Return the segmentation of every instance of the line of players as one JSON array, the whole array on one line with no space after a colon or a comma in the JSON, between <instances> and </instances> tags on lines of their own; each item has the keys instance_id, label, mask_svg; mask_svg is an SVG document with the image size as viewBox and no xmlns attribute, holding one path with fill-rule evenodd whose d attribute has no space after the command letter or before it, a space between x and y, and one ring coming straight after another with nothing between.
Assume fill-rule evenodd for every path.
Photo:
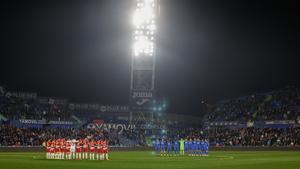
<instances>
[{"instance_id":1,"label":"line of players","mask_svg":"<svg viewBox=\"0 0 300 169\"><path fill-rule=\"evenodd\" d=\"M59 139L55 139L57 140L50 140L45 143L44 143L46 147L46 159L48 159L73 160L71 159L80 160L86 159L93 160L109 160L108 156L109 152L108 140L91 140L87 139L73 140Z\"/></svg>"},{"instance_id":2,"label":"line of players","mask_svg":"<svg viewBox=\"0 0 300 169\"><path fill-rule=\"evenodd\" d=\"M177 140L165 139L167 140L160 139L162 140L157 139L154 143L154 146L156 154L160 154L162 156L177 156L181 155L196 156L208 156L209 147L209 143L207 140L193 139L188 139L184 140L184 139Z\"/></svg>"}]
</instances>

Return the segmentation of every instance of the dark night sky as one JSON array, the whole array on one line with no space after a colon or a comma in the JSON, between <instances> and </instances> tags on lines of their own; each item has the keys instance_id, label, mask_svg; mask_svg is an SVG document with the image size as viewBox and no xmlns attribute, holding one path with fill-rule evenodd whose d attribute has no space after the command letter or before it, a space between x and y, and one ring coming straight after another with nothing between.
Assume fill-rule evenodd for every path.
<instances>
[{"instance_id":1,"label":"dark night sky","mask_svg":"<svg viewBox=\"0 0 300 169\"><path fill-rule=\"evenodd\" d=\"M158 47L156 88L160 96L164 96L170 99L171 112L184 113L197 113L200 100L205 98L211 103L220 99L249 94L256 91L263 91L274 89L293 84L300 84L299 67L300 42L299 11L295 1L251 0L205 0L161 0L161 14L158 27ZM127 104L129 96L131 31L132 0L38 0L20 1L13 0L1 5L1 41L0 80L0 84L5 84L11 90L38 92L41 96L66 97L73 101L88 102L95 102L103 104Z\"/></svg>"}]
</instances>

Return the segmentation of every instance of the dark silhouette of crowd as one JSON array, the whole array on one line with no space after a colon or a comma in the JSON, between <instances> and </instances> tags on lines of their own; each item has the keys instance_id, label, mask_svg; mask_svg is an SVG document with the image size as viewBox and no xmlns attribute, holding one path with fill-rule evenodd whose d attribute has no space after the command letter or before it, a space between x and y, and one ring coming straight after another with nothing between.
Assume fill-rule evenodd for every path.
<instances>
[{"instance_id":1,"label":"dark silhouette of crowd","mask_svg":"<svg viewBox=\"0 0 300 169\"><path fill-rule=\"evenodd\" d=\"M10 125L2 124L0 127L0 146L40 146L45 141L62 138L71 139L79 139L83 138L96 139L94 140L101 139L105 139L109 140L111 146L127 146L129 145L124 145L120 142L120 138L124 138L130 140L134 140L136 145L145 145L145 138L142 130L130 131L125 131L120 133L116 130L112 129L108 131L104 130L94 129L81 128L77 129L73 128L66 129L58 128L29 128L25 127L20 128Z\"/></svg>"},{"instance_id":2,"label":"dark silhouette of crowd","mask_svg":"<svg viewBox=\"0 0 300 169\"><path fill-rule=\"evenodd\" d=\"M226 100L218 103L214 105L212 111L208 115L208 120L212 122L215 121L238 121L242 122L253 121L279 120L296 120L300 115L299 111L300 101L300 91L299 87L289 86L280 90L276 90L271 92L265 93L258 93L248 96L241 97L233 99Z\"/></svg>"},{"instance_id":3,"label":"dark silhouette of crowd","mask_svg":"<svg viewBox=\"0 0 300 169\"><path fill-rule=\"evenodd\" d=\"M0 96L0 113L10 120L27 119L35 119L40 120L44 119L49 120L54 120L58 121L69 120L71 115L69 110L67 109L67 105L50 103L49 102L41 104L38 100L33 98L31 99L26 99L18 97L8 94L3 94L1 95Z\"/></svg>"},{"instance_id":4,"label":"dark silhouette of crowd","mask_svg":"<svg viewBox=\"0 0 300 169\"><path fill-rule=\"evenodd\" d=\"M247 128L240 128L236 129L228 128L214 128L209 130L209 139L211 144L218 146L300 146L300 127L286 128L279 129L273 128L257 128L249 127Z\"/></svg>"},{"instance_id":5,"label":"dark silhouette of crowd","mask_svg":"<svg viewBox=\"0 0 300 169\"><path fill-rule=\"evenodd\" d=\"M92 132L88 130L78 129L69 129L47 128L20 128L9 125L3 125L5 124L1 125L0 126L0 145L3 146L40 146L43 142L51 139L68 138L72 139L85 138L94 138L94 136L107 138L107 133L100 131L96 131L96 130Z\"/></svg>"},{"instance_id":6,"label":"dark silhouette of crowd","mask_svg":"<svg viewBox=\"0 0 300 169\"><path fill-rule=\"evenodd\" d=\"M245 128L231 128L217 127L208 129L195 128L177 129L167 130L165 134L166 138L181 139L179 138L190 139L198 138L203 139L208 139L213 146L300 146L300 127L284 128L280 129L272 128L255 128L251 127ZM146 135L145 130L138 129L134 130L126 131L119 133L115 130L106 131L94 129L82 129L36 128L19 128L9 125L4 125L0 125L0 146L40 146L45 141L52 139L64 138L77 139L83 138L98 139L104 138L110 140L110 145L121 146L146 146ZM131 143L124 142L123 138L131 141Z\"/></svg>"}]
</instances>

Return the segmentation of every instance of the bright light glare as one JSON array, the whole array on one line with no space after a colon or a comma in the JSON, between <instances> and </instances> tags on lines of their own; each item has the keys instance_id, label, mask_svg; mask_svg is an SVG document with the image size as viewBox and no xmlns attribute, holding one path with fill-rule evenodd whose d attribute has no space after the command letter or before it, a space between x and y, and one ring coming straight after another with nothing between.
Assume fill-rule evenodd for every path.
<instances>
[{"instance_id":1,"label":"bright light glare","mask_svg":"<svg viewBox=\"0 0 300 169\"><path fill-rule=\"evenodd\" d=\"M146 56L153 56L154 52L154 44L156 27L155 22L155 11L156 7L155 0L136 0L136 8L133 17L133 23L135 28L134 33L134 37L133 52L136 57L141 55Z\"/></svg>"}]
</instances>

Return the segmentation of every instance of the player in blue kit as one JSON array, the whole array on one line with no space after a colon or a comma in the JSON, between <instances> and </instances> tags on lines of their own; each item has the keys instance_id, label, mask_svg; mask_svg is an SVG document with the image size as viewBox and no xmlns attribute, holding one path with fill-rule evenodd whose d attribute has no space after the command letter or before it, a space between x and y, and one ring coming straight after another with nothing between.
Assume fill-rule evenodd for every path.
<instances>
[{"instance_id":1,"label":"player in blue kit","mask_svg":"<svg viewBox=\"0 0 300 169\"><path fill-rule=\"evenodd\" d=\"M209 145L209 141L207 140L205 140L204 143L204 156L208 156Z\"/></svg>"},{"instance_id":2,"label":"player in blue kit","mask_svg":"<svg viewBox=\"0 0 300 169\"><path fill-rule=\"evenodd\" d=\"M168 140L167 143L167 152L168 156L171 156L172 154L172 144L171 140Z\"/></svg>"},{"instance_id":3,"label":"player in blue kit","mask_svg":"<svg viewBox=\"0 0 300 169\"><path fill-rule=\"evenodd\" d=\"M165 144L164 140L161 140L160 145L160 152L161 156L165 155L166 153L165 148Z\"/></svg>"},{"instance_id":4,"label":"player in blue kit","mask_svg":"<svg viewBox=\"0 0 300 169\"><path fill-rule=\"evenodd\" d=\"M192 156L196 156L197 152L197 148L198 150L197 145L196 139L194 139L192 145Z\"/></svg>"},{"instance_id":5,"label":"player in blue kit","mask_svg":"<svg viewBox=\"0 0 300 169\"><path fill-rule=\"evenodd\" d=\"M201 140L200 145L201 152L201 156L204 156L205 147L205 143L204 140Z\"/></svg>"},{"instance_id":6,"label":"player in blue kit","mask_svg":"<svg viewBox=\"0 0 300 169\"><path fill-rule=\"evenodd\" d=\"M187 138L184 142L184 150L186 155L188 155L189 151L188 140Z\"/></svg>"},{"instance_id":7,"label":"player in blue kit","mask_svg":"<svg viewBox=\"0 0 300 169\"><path fill-rule=\"evenodd\" d=\"M176 156L178 156L179 155L179 151L180 147L179 142L176 138L174 141L174 145L173 143L174 147L173 146L174 154Z\"/></svg>"},{"instance_id":8,"label":"player in blue kit","mask_svg":"<svg viewBox=\"0 0 300 169\"><path fill-rule=\"evenodd\" d=\"M197 139L196 143L197 145L196 156L199 156L200 154L201 148L200 139Z\"/></svg>"},{"instance_id":9,"label":"player in blue kit","mask_svg":"<svg viewBox=\"0 0 300 169\"><path fill-rule=\"evenodd\" d=\"M188 150L189 148L188 155L191 156L192 156L193 152L193 141L191 138L188 142Z\"/></svg>"},{"instance_id":10,"label":"player in blue kit","mask_svg":"<svg viewBox=\"0 0 300 169\"><path fill-rule=\"evenodd\" d=\"M155 153L158 154L160 153L160 143L159 139L156 139L155 143L154 141L154 145Z\"/></svg>"}]
</instances>

